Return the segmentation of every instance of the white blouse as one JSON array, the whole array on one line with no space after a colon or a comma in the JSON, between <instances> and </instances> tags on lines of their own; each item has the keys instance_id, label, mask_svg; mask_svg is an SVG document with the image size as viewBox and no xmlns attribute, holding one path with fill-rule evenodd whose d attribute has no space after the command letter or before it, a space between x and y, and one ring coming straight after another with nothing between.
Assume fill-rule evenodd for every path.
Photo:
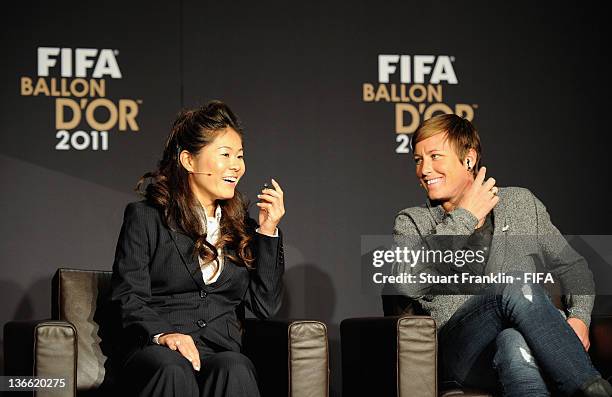
<instances>
[{"instance_id":1,"label":"white blouse","mask_svg":"<svg viewBox=\"0 0 612 397\"><path fill-rule=\"evenodd\" d=\"M206 230L206 241L212 245L215 245L219 238L221 214L221 206L216 206L214 217L209 218L204 210L202 221L204 230ZM224 262L222 253L219 249L216 262L218 265L218 270L214 260L208 263L204 263L201 257L199 257L199 262L202 273L204 284L210 284L216 281L223 270Z\"/></svg>"}]
</instances>

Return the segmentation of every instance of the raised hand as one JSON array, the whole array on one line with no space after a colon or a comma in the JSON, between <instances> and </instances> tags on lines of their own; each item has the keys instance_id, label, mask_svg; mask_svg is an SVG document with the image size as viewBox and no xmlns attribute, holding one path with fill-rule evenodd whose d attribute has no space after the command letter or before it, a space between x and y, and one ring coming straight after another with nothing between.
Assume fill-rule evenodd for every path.
<instances>
[{"instance_id":1,"label":"raised hand","mask_svg":"<svg viewBox=\"0 0 612 397\"><path fill-rule=\"evenodd\" d=\"M494 178L488 178L485 182L486 167L481 167L476 177L469 187L466 188L457 205L457 206L465 209L472 213L479 221L479 226L483 223L486 216L495 206L499 202L499 197L497 196L498 188L495 186L496 182Z\"/></svg>"},{"instance_id":2,"label":"raised hand","mask_svg":"<svg viewBox=\"0 0 612 397\"><path fill-rule=\"evenodd\" d=\"M284 194L279 184L273 179L271 181L275 189L262 189L262 193L256 196L262 201L256 204L260 209L258 218L259 222L259 232L263 234L271 236L275 234L276 227L285 213L284 202Z\"/></svg>"}]
</instances>

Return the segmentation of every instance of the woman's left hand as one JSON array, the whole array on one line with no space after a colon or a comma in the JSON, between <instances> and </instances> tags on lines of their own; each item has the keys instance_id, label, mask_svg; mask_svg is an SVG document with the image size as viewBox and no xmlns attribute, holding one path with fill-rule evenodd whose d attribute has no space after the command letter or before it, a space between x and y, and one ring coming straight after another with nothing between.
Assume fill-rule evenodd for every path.
<instances>
[{"instance_id":1,"label":"woman's left hand","mask_svg":"<svg viewBox=\"0 0 612 397\"><path fill-rule=\"evenodd\" d=\"M279 184L273 179L271 181L275 189L262 189L262 193L256 196L262 201L256 204L260 209L258 218L259 222L259 232L266 235L270 236L274 235L278 224L285 213L283 197L284 194Z\"/></svg>"},{"instance_id":2,"label":"woman's left hand","mask_svg":"<svg viewBox=\"0 0 612 397\"><path fill-rule=\"evenodd\" d=\"M577 318L568 318L567 322L574 331L582 343L586 351L588 351L590 346L589 335L589 330L585 323L581 320Z\"/></svg>"}]
</instances>

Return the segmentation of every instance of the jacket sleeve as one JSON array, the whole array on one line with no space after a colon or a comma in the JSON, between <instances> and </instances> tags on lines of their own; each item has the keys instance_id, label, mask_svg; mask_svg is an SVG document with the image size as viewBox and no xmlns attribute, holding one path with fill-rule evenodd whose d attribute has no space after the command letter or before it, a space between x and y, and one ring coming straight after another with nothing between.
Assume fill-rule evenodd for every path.
<instances>
[{"instance_id":1,"label":"jacket sleeve","mask_svg":"<svg viewBox=\"0 0 612 397\"><path fill-rule=\"evenodd\" d=\"M281 306L283 294L283 284L282 279L284 271L284 257L282 237L282 233L279 228L279 237L270 237L253 231L254 235L253 248L253 252L255 256L255 268L249 272L250 276L249 285L244 299L247 307L259 318L264 319L273 316Z\"/></svg>"},{"instance_id":2,"label":"jacket sleeve","mask_svg":"<svg viewBox=\"0 0 612 397\"><path fill-rule=\"evenodd\" d=\"M433 250L456 250L464 246L466 240L474 231L478 222L477 218L470 212L462 208L458 208L448 213L440 223L432 226L433 221L430 215L418 208L410 208L401 211L396 217L393 231L394 249L418 251L423 248ZM453 273L452 265L433 262L424 262L416 259L413 263L395 262L391 271L393 275L407 274L416 276L418 282L419 274L442 275ZM411 298L417 299L432 292L433 285L419 282L409 283L396 283L395 285L385 293L392 291ZM442 288L453 289L450 284Z\"/></svg>"},{"instance_id":3,"label":"jacket sleeve","mask_svg":"<svg viewBox=\"0 0 612 397\"><path fill-rule=\"evenodd\" d=\"M574 317L580 319L588 326L590 325L591 313L594 302L595 287L592 273L588 267L586 260L572 248L559 231L552 223L544 204L533 195L537 217L537 230L539 246L543 256L543 261L546 266L561 282L563 288L564 302L569 317Z\"/></svg>"},{"instance_id":4,"label":"jacket sleeve","mask_svg":"<svg viewBox=\"0 0 612 397\"><path fill-rule=\"evenodd\" d=\"M155 334L173 332L174 328L164 319L159 316L149 305L151 298L151 282L149 270L149 265L154 242L156 241L155 213L150 209L136 203L132 203L127 206L124 215L124 219L117 245L113 267L112 280L112 300L119 304L123 328L136 333L139 338L146 343L150 342Z\"/></svg>"}]
</instances>

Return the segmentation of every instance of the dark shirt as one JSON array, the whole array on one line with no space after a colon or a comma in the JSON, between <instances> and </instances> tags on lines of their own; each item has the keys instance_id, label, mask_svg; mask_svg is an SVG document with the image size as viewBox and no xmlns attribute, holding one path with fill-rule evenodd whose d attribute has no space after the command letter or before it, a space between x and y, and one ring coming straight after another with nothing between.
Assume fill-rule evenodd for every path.
<instances>
[{"instance_id":1,"label":"dark shirt","mask_svg":"<svg viewBox=\"0 0 612 397\"><path fill-rule=\"evenodd\" d=\"M464 259L461 265L457 259L454 263L448 263L445 265L438 265L437 269L446 269L441 271L442 274L451 275L458 274L461 281L463 272L472 275L483 275L490 255L490 249L492 241L494 228L493 223L493 216L490 212L485 219L484 225L476 229L470 236L454 236L452 237L444 236L441 241L446 245L454 246L454 252L463 251L465 252L472 251L472 260ZM442 283L434 287L434 294L475 294L483 289L486 285L458 282L460 283L451 282L453 283ZM483 258L483 260L478 260L478 258Z\"/></svg>"},{"instance_id":2,"label":"dark shirt","mask_svg":"<svg viewBox=\"0 0 612 397\"><path fill-rule=\"evenodd\" d=\"M475 229L474 233L469 237L464 249L473 251L474 252L479 251L483 252L484 261L481 262L475 261L466 265L467 269L463 271L468 271L472 274L476 275L480 275L484 274L484 270L489 257L489 254L494 230L492 213L489 213L486 217L483 225L479 228Z\"/></svg>"}]
</instances>

